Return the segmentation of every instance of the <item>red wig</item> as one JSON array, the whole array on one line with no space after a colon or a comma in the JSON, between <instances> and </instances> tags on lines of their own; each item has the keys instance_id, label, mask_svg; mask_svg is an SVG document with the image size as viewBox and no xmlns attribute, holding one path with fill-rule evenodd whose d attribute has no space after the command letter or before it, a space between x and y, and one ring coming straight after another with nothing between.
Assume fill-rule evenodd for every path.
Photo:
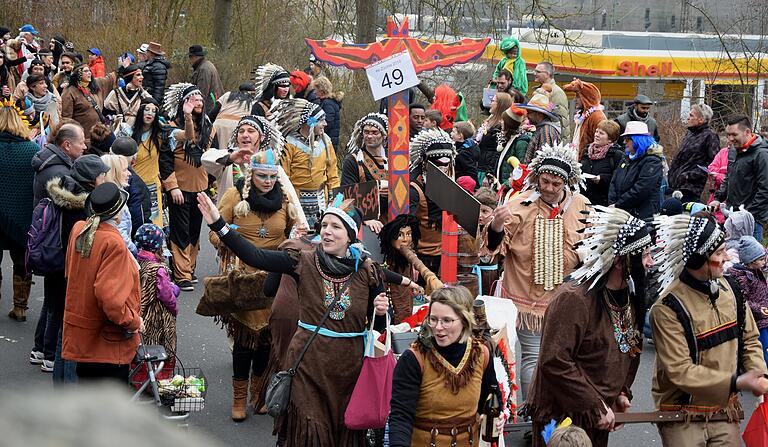
<instances>
[{"instance_id":1,"label":"red wig","mask_svg":"<svg viewBox=\"0 0 768 447\"><path fill-rule=\"evenodd\" d=\"M457 110L461 104L458 96L452 88L446 84L440 84L435 89L435 96L431 108L440 112L443 116L443 120L440 126L443 130L450 131L453 127L456 117Z\"/></svg>"}]
</instances>

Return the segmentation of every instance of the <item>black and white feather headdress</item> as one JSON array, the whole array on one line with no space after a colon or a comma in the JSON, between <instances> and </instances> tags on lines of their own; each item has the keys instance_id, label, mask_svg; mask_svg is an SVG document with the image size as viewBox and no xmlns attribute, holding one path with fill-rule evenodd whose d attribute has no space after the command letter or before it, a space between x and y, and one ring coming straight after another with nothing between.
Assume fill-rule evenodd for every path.
<instances>
[{"instance_id":1,"label":"black and white feather headdress","mask_svg":"<svg viewBox=\"0 0 768 447\"><path fill-rule=\"evenodd\" d=\"M573 191L578 192L579 188L586 189L586 185L582 176L581 165L577 157L577 153L569 144L558 143L553 146L546 144L536 152L534 159L528 165L530 172L526 179L526 186L530 188L537 188L539 177L541 173L549 173L563 178L568 186Z\"/></svg>"},{"instance_id":2,"label":"black and white feather headdress","mask_svg":"<svg viewBox=\"0 0 768 447\"><path fill-rule=\"evenodd\" d=\"M270 63L256 67L251 70L252 79L255 85L255 98L261 98L265 92L270 88L270 83L273 86L290 86L290 75L284 68L278 65Z\"/></svg>"},{"instance_id":3,"label":"black and white feather headdress","mask_svg":"<svg viewBox=\"0 0 768 447\"><path fill-rule=\"evenodd\" d=\"M163 109L170 120L173 120L176 116L180 105L188 98L193 95L197 94L202 96L202 93L196 85L189 83L178 83L172 85L167 88L164 94Z\"/></svg>"},{"instance_id":4,"label":"black and white feather headdress","mask_svg":"<svg viewBox=\"0 0 768 447\"><path fill-rule=\"evenodd\" d=\"M431 129L423 129L410 141L410 171L417 175L421 173L426 161L436 161L443 158L449 158L451 163L455 160L456 151L454 143L449 135L438 127Z\"/></svg>"},{"instance_id":5,"label":"black and white feather headdress","mask_svg":"<svg viewBox=\"0 0 768 447\"><path fill-rule=\"evenodd\" d=\"M725 232L713 217L695 217L683 214L671 216L660 215L654 218L653 224L656 229L657 242L654 251L654 264L658 266L659 272L659 288L660 296L666 295L671 286L679 277L689 260L694 256L701 256L708 257L724 242L726 237Z\"/></svg>"},{"instance_id":6,"label":"black and white feather headdress","mask_svg":"<svg viewBox=\"0 0 768 447\"><path fill-rule=\"evenodd\" d=\"M388 126L388 120L387 116L379 113L369 113L358 120L355 124L348 143L348 153L353 154L357 153L363 146L363 130L365 126L372 126L378 129L384 136L384 148L387 144Z\"/></svg>"},{"instance_id":7,"label":"black and white feather headdress","mask_svg":"<svg viewBox=\"0 0 768 447\"><path fill-rule=\"evenodd\" d=\"M240 128L244 125L250 125L259 130L263 137L259 147L259 151L270 150L275 151L278 161L282 152L285 140L278 128L265 118L260 116L247 115L240 119L229 140L228 148L237 148L237 135Z\"/></svg>"},{"instance_id":8,"label":"black and white feather headdress","mask_svg":"<svg viewBox=\"0 0 768 447\"><path fill-rule=\"evenodd\" d=\"M582 222L589 225L578 232L589 234L587 238L575 243L574 248L580 260L579 266L570 275L570 279L579 284L591 281L589 289L593 288L605 274L610 271L615 257L642 254L643 251L652 246L652 240L648 226L641 220L618 208L595 205L588 211L582 211L588 216Z\"/></svg>"}]
</instances>

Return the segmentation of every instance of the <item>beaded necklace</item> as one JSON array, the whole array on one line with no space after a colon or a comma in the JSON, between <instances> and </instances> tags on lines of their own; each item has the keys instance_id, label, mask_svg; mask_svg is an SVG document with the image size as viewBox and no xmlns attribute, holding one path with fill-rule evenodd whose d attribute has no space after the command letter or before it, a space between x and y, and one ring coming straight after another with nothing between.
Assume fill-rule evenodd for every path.
<instances>
[{"instance_id":1,"label":"beaded necklace","mask_svg":"<svg viewBox=\"0 0 768 447\"><path fill-rule=\"evenodd\" d=\"M628 354L633 357L637 355L640 351L638 347L639 341L639 332L635 327L635 319L631 301L628 299L626 304L622 306L616 306L611 298L610 293L607 289L604 289L604 298L606 303L613 328L613 333L619 349L621 353Z\"/></svg>"},{"instance_id":2,"label":"beaded necklace","mask_svg":"<svg viewBox=\"0 0 768 447\"><path fill-rule=\"evenodd\" d=\"M546 291L552 290L555 286L563 283L564 272L563 245L563 221L559 207L554 207L547 218L538 213L534 221L534 284L543 286Z\"/></svg>"},{"instance_id":3,"label":"beaded necklace","mask_svg":"<svg viewBox=\"0 0 768 447\"><path fill-rule=\"evenodd\" d=\"M351 298L349 294L349 286L352 274L337 279L329 276L324 273L319 263L319 258L316 254L315 259L316 267L323 281L324 297L324 304L326 308L331 305L335 296L339 296L338 301L333 306L329 314L329 318L336 320L342 320L345 316L347 311L351 305Z\"/></svg>"}]
</instances>

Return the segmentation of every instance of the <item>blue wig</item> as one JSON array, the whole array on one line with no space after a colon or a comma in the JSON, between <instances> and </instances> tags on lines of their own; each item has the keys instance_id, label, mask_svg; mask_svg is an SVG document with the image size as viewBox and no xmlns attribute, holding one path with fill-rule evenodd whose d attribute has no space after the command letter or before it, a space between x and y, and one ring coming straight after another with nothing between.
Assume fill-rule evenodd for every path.
<instances>
[{"instance_id":1,"label":"blue wig","mask_svg":"<svg viewBox=\"0 0 768 447\"><path fill-rule=\"evenodd\" d=\"M655 140L652 136L648 135L632 135L628 137L631 139L633 148L635 149L634 155L631 155L627 149L626 153L631 160L643 157L649 148L656 144Z\"/></svg>"}]
</instances>

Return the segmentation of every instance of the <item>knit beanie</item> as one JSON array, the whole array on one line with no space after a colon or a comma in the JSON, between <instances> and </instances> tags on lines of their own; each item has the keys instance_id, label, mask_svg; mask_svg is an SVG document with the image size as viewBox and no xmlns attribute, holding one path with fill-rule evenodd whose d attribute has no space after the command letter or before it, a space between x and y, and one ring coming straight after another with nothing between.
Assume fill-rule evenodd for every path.
<instances>
[{"instance_id":1,"label":"knit beanie","mask_svg":"<svg viewBox=\"0 0 768 447\"><path fill-rule=\"evenodd\" d=\"M742 236L739 241L738 248L738 253L741 264L745 265L749 264L766 255L765 248L752 236Z\"/></svg>"},{"instance_id":2,"label":"knit beanie","mask_svg":"<svg viewBox=\"0 0 768 447\"><path fill-rule=\"evenodd\" d=\"M683 204L678 198L672 197L666 200L661 204L660 214L670 216L678 215L683 213Z\"/></svg>"}]
</instances>

